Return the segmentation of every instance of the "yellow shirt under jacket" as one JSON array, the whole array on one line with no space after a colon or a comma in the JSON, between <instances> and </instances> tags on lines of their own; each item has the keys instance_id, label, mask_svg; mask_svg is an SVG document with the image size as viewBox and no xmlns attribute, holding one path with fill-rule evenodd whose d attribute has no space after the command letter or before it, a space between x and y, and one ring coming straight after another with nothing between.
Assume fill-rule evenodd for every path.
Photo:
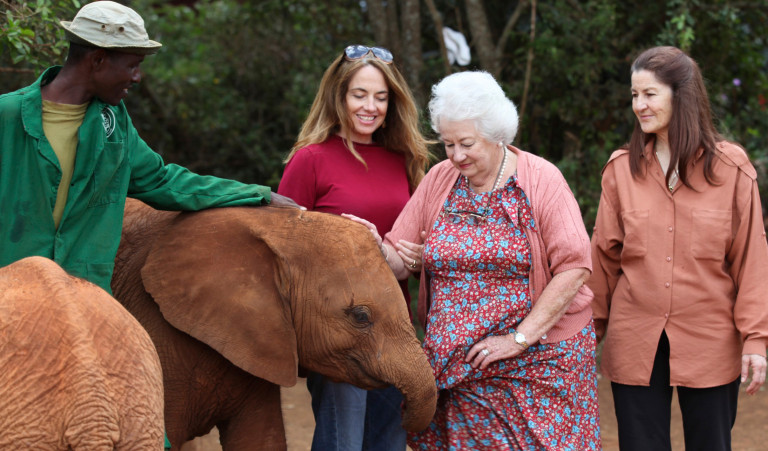
<instances>
[{"instance_id":1,"label":"yellow shirt under jacket","mask_svg":"<svg viewBox=\"0 0 768 451\"><path fill-rule=\"evenodd\" d=\"M768 252L755 171L742 148L727 142L718 143L714 167L717 185L709 185L704 178L702 157L692 163L688 171L692 189L679 182L670 193L651 141L645 149L643 167L646 173L634 179L630 172L628 150L615 151L603 171L602 192L592 239L593 273L587 285L594 291L593 310L598 339L605 338L601 366L602 374L617 383L648 386L660 335L665 330L670 342L670 385L699 388L718 386L734 381L740 374L742 353L765 355L768 338Z\"/></svg>"}]
</instances>

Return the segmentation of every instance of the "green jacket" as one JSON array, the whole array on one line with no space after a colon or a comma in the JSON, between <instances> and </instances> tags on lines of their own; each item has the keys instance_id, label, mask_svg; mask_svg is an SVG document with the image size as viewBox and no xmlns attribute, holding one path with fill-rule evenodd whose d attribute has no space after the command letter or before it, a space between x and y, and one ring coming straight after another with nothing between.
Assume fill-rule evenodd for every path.
<instances>
[{"instance_id":1,"label":"green jacket","mask_svg":"<svg viewBox=\"0 0 768 451\"><path fill-rule=\"evenodd\" d=\"M79 139L73 176L64 212L58 230L54 225L52 212L62 174L58 160L43 132L41 87L55 77L61 67L51 67L31 86L0 96L0 268L27 256L43 256L53 259L71 274L89 280L110 292L110 282L121 234L124 207L127 196L139 199L158 209L175 210L197 210L218 206L262 205L270 202L270 188L195 174L177 165L167 164L139 137L123 103L113 107L97 99L91 101L78 134Z\"/></svg>"}]
</instances>

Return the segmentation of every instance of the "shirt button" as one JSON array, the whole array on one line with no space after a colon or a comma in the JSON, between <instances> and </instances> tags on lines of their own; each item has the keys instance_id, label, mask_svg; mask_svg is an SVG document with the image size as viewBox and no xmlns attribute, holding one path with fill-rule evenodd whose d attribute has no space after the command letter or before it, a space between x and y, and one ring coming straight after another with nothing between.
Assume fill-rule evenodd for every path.
<instances>
[{"instance_id":1,"label":"shirt button","mask_svg":"<svg viewBox=\"0 0 768 451\"><path fill-rule=\"evenodd\" d=\"M57 187L53 186L51 186L51 192L56 193L57 191Z\"/></svg>"},{"instance_id":2,"label":"shirt button","mask_svg":"<svg viewBox=\"0 0 768 451\"><path fill-rule=\"evenodd\" d=\"M668 229L669 232L672 232L673 231L673 227L671 226L669 226Z\"/></svg>"},{"instance_id":3,"label":"shirt button","mask_svg":"<svg viewBox=\"0 0 768 451\"><path fill-rule=\"evenodd\" d=\"M667 262L669 262L673 259L669 256L667 256L666 259Z\"/></svg>"},{"instance_id":4,"label":"shirt button","mask_svg":"<svg viewBox=\"0 0 768 451\"><path fill-rule=\"evenodd\" d=\"M668 281L666 284L665 282L665 287L668 288L670 287L670 283Z\"/></svg>"},{"instance_id":5,"label":"shirt button","mask_svg":"<svg viewBox=\"0 0 768 451\"><path fill-rule=\"evenodd\" d=\"M667 313L665 313L664 317L667 318L669 317L669 314Z\"/></svg>"}]
</instances>

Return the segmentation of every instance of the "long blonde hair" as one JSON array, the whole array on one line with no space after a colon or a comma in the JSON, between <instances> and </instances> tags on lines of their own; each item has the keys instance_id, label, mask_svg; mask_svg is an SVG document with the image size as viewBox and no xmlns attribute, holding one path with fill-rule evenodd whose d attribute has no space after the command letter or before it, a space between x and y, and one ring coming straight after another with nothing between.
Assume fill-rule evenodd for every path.
<instances>
[{"instance_id":1,"label":"long blonde hair","mask_svg":"<svg viewBox=\"0 0 768 451\"><path fill-rule=\"evenodd\" d=\"M325 142L332 134L338 133L343 137L348 148L355 158L367 167L365 161L355 149L349 137L354 127L353 123L346 110L346 94L351 79L362 67L368 65L377 68L383 75L389 90L389 102L384 126L378 128L373 135L373 141L390 151L404 155L407 175L412 192L424 176L429 156L427 145L430 144L419 131L419 114L411 93L403 77L393 63L388 65L370 55L360 59L349 61L342 54L334 60L325 72L307 118L303 124L297 140L283 163L288 163L298 150L309 145Z\"/></svg>"}]
</instances>

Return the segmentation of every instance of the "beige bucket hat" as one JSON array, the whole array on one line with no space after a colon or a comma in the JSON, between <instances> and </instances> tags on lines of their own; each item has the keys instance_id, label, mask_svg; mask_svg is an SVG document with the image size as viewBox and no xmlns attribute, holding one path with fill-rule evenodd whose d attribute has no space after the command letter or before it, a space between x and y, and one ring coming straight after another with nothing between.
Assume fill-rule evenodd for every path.
<instances>
[{"instance_id":1,"label":"beige bucket hat","mask_svg":"<svg viewBox=\"0 0 768 451\"><path fill-rule=\"evenodd\" d=\"M149 39L141 16L132 9L116 2L104 0L91 3L84 6L80 9L72 21L60 21L70 42L129 53L144 55L155 54L163 44Z\"/></svg>"}]
</instances>

